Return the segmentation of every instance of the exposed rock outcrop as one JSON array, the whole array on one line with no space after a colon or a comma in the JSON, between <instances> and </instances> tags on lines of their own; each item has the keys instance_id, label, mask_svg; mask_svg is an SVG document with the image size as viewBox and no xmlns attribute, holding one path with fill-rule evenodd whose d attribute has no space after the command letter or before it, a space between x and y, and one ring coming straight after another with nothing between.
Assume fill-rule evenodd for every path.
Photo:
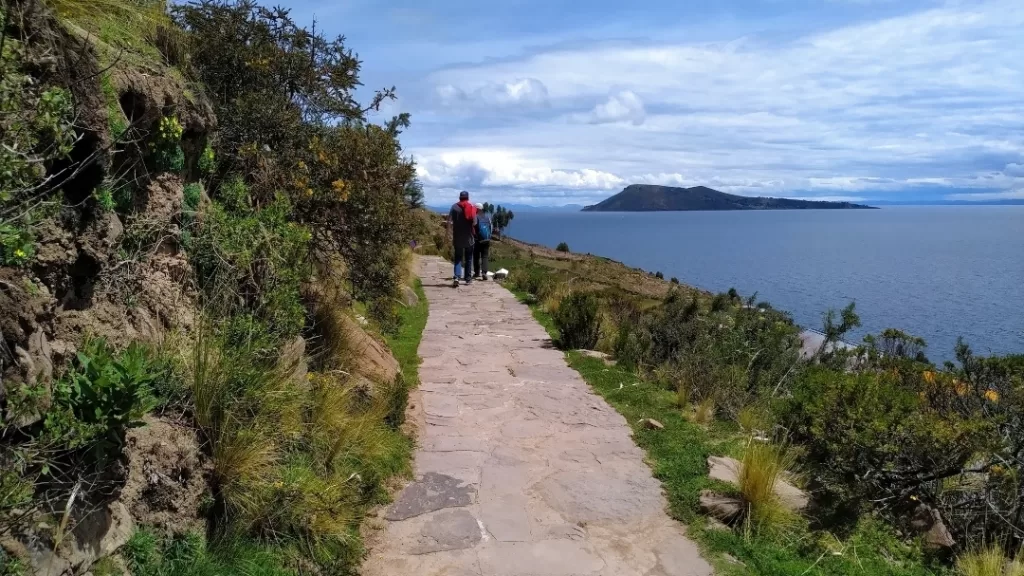
<instances>
[{"instance_id":1,"label":"exposed rock outcrop","mask_svg":"<svg viewBox=\"0 0 1024 576\"><path fill-rule=\"evenodd\" d=\"M353 369L356 373L378 382L390 382L394 380L400 369L398 362L383 344L374 339L357 321L347 316L343 317L347 346L352 353Z\"/></svg>"}]
</instances>

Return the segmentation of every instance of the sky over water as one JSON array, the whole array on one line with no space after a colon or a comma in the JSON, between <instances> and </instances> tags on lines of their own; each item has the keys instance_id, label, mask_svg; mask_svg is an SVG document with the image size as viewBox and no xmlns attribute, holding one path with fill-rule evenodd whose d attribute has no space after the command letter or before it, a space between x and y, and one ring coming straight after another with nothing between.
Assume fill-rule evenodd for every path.
<instances>
[{"instance_id":1,"label":"sky over water","mask_svg":"<svg viewBox=\"0 0 1024 576\"><path fill-rule=\"evenodd\" d=\"M619 0L411 1L282 0L299 22L345 37L364 62L362 98L367 100L375 88L396 85L400 99L385 106L376 121L401 111L411 112L413 125L403 136L404 147L416 158L429 203L442 203L463 187L500 201L549 205L594 203L631 183L708 186L737 194L861 200L999 200L1024 198L1024 0L752 0L623 2Z\"/></svg>"}]
</instances>

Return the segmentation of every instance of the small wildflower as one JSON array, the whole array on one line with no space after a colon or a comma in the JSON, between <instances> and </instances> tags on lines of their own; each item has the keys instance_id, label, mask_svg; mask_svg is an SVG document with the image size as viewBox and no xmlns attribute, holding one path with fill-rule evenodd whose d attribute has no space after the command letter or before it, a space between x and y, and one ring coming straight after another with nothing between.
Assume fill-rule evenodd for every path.
<instances>
[{"instance_id":1,"label":"small wildflower","mask_svg":"<svg viewBox=\"0 0 1024 576\"><path fill-rule=\"evenodd\" d=\"M968 390L967 385L962 382L958 380L954 380L953 385L954 383L954 390L958 396L963 396L967 394Z\"/></svg>"},{"instance_id":2,"label":"small wildflower","mask_svg":"<svg viewBox=\"0 0 1024 576\"><path fill-rule=\"evenodd\" d=\"M929 384L935 384L935 373L932 371L924 371L923 376L924 380Z\"/></svg>"},{"instance_id":3,"label":"small wildflower","mask_svg":"<svg viewBox=\"0 0 1024 576\"><path fill-rule=\"evenodd\" d=\"M24 258L26 255L25 251L19 248L14 251L14 256L17 258Z\"/></svg>"},{"instance_id":4,"label":"small wildflower","mask_svg":"<svg viewBox=\"0 0 1024 576\"><path fill-rule=\"evenodd\" d=\"M1000 397L998 392L990 389L984 393L984 397L989 401L994 403L998 402Z\"/></svg>"}]
</instances>

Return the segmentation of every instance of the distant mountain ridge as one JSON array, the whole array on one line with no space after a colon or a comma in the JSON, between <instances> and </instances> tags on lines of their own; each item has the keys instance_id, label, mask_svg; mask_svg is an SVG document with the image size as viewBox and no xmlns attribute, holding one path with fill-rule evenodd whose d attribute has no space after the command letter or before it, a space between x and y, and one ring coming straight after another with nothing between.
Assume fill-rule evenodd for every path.
<instances>
[{"instance_id":1,"label":"distant mountain ridge","mask_svg":"<svg viewBox=\"0 0 1024 576\"><path fill-rule=\"evenodd\" d=\"M637 211L711 211L734 210L778 210L801 209L870 209L874 207L846 202L817 201L766 197L747 197L725 193L703 186L688 188L634 184L626 187L621 192L594 205L584 207L582 211L632 212Z\"/></svg>"}]
</instances>

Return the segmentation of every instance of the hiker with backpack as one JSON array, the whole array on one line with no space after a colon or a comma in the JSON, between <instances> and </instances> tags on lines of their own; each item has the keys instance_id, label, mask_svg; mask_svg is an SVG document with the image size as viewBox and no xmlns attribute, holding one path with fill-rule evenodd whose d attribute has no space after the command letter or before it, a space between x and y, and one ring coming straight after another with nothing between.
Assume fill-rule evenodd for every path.
<instances>
[{"instance_id":1,"label":"hiker with backpack","mask_svg":"<svg viewBox=\"0 0 1024 576\"><path fill-rule=\"evenodd\" d=\"M471 284L474 249L474 236L476 232L477 218L477 211L475 206L469 202L469 195L468 191L461 191L459 201L450 208L447 224L452 237L454 250L453 260L454 264L454 286L458 288L461 275L466 286Z\"/></svg>"},{"instance_id":2,"label":"hiker with backpack","mask_svg":"<svg viewBox=\"0 0 1024 576\"><path fill-rule=\"evenodd\" d=\"M479 203L474 205L477 211L477 220L473 258L473 279L487 280L488 267L489 263L489 251L492 232L492 223L490 215L483 211L483 205Z\"/></svg>"}]
</instances>

